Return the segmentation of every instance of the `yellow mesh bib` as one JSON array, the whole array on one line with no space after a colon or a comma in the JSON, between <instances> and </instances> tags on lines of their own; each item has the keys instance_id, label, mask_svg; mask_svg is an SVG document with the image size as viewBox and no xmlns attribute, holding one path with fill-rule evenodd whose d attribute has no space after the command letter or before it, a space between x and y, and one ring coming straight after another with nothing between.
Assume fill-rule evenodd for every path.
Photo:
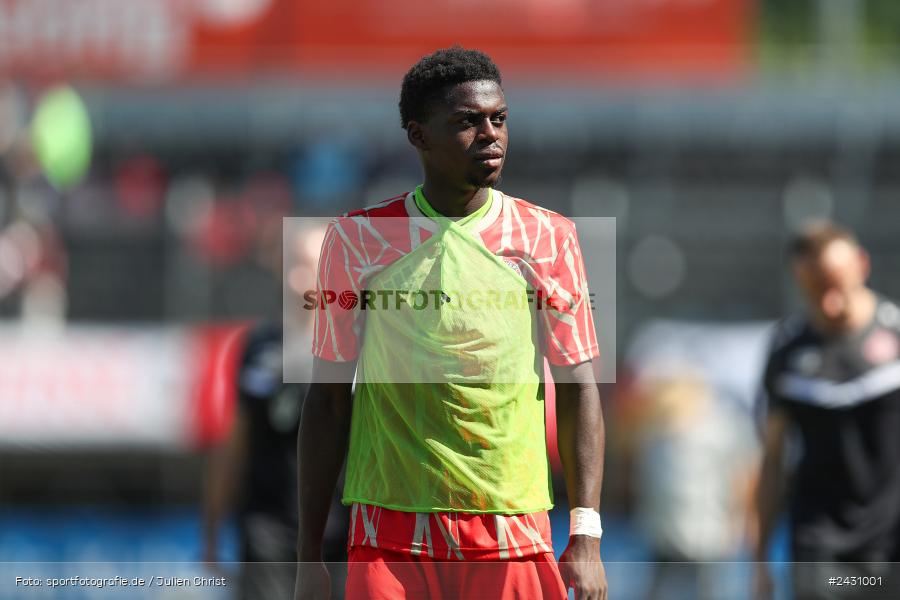
<instances>
[{"instance_id":1,"label":"yellow mesh bib","mask_svg":"<svg viewBox=\"0 0 900 600\"><path fill-rule=\"evenodd\" d=\"M468 231L477 218L467 218L455 223L426 208L422 210L439 225L437 232L410 253L372 277L367 286L377 300L366 311L365 332L359 361L343 502L369 503L407 512L452 511L513 514L549 509L552 503L546 446L541 357L536 340L533 306L528 301L526 282Z\"/></svg>"}]
</instances>

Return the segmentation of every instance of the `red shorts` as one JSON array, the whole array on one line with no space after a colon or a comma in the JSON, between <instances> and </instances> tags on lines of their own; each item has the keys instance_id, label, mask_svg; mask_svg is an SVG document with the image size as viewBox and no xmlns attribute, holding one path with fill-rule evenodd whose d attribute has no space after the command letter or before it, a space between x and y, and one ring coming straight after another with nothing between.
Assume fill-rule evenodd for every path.
<instances>
[{"instance_id":1,"label":"red shorts","mask_svg":"<svg viewBox=\"0 0 900 600\"><path fill-rule=\"evenodd\" d=\"M549 516L546 511L517 515L403 512L367 505L353 504L348 542L349 563L346 596L348 600L460 599L566 599L567 595L553 555Z\"/></svg>"},{"instance_id":2,"label":"red shorts","mask_svg":"<svg viewBox=\"0 0 900 600\"><path fill-rule=\"evenodd\" d=\"M430 558L452 560L505 560L553 552L549 514L545 511L515 515L478 514L449 512L419 513L398 511L375 506L354 503L351 507L351 520L348 538L348 553L356 546L367 546L415 555L424 555Z\"/></svg>"},{"instance_id":3,"label":"red shorts","mask_svg":"<svg viewBox=\"0 0 900 600\"><path fill-rule=\"evenodd\" d=\"M468 561L441 561L424 556L364 546L355 546L350 550L346 590L346 600L400 600L425 599L429 600L472 599L511 600L528 599L565 600L567 595L552 552L521 558L517 557L501 561L472 560Z\"/></svg>"}]
</instances>

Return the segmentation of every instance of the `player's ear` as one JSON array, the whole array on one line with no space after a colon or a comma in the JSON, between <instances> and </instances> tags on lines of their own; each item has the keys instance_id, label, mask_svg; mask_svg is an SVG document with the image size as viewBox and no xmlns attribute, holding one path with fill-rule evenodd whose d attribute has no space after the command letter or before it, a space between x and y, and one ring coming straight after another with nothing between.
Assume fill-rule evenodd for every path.
<instances>
[{"instance_id":1,"label":"player's ear","mask_svg":"<svg viewBox=\"0 0 900 600\"><path fill-rule=\"evenodd\" d=\"M865 249L859 248L859 257L863 280L867 280L871 272L871 262L869 253Z\"/></svg>"},{"instance_id":2,"label":"player's ear","mask_svg":"<svg viewBox=\"0 0 900 600\"><path fill-rule=\"evenodd\" d=\"M410 121L407 125L407 137L409 141L413 146L422 151L428 150L427 136L424 126L420 123L416 121Z\"/></svg>"},{"instance_id":3,"label":"player's ear","mask_svg":"<svg viewBox=\"0 0 900 600\"><path fill-rule=\"evenodd\" d=\"M795 258L790 261L790 266L793 278L802 289L807 278L808 264L800 259Z\"/></svg>"}]
</instances>

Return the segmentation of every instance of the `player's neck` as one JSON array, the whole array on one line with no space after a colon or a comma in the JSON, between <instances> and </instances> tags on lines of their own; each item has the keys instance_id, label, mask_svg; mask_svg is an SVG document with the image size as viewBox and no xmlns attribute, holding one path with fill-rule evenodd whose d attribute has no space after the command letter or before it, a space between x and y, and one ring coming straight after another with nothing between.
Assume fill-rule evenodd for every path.
<instances>
[{"instance_id":1,"label":"player's neck","mask_svg":"<svg viewBox=\"0 0 900 600\"><path fill-rule=\"evenodd\" d=\"M456 218L468 216L482 207L489 197L489 188L483 188L460 190L442 184L438 184L426 177L425 181L422 187L422 194L433 209L442 215L449 218Z\"/></svg>"},{"instance_id":2,"label":"player's neck","mask_svg":"<svg viewBox=\"0 0 900 600\"><path fill-rule=\"evenodd\" d=\"M816 319L818 328L828 335L851 335L861 331L870 325L875 316L877 308L877 295L868 288L863 288L853 297L846 317L839 321L828 320L820 316Z\"/></svg>"}]
</instances>

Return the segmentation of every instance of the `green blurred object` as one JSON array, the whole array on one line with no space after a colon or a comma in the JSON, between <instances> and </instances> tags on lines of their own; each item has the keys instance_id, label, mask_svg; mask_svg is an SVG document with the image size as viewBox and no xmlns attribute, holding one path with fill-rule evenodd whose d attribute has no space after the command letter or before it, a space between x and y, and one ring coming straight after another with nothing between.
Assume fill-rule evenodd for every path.
<instances>
[{"instance_id":1,"label":"green blurred object","mask_svg":"<svg viewBox=\"0 0 900 600\"><path fill-rule=\"evenodd\" d=\"M50 90L43 95L37 105L31 127L31 136L35 154L48 180L56 189L61 191L70 189L78 184L84 176L90 164L92 147L92 138L90 118L82 100L75 90L68 86L60 86Z\"/></svg>"}]
</instances>

